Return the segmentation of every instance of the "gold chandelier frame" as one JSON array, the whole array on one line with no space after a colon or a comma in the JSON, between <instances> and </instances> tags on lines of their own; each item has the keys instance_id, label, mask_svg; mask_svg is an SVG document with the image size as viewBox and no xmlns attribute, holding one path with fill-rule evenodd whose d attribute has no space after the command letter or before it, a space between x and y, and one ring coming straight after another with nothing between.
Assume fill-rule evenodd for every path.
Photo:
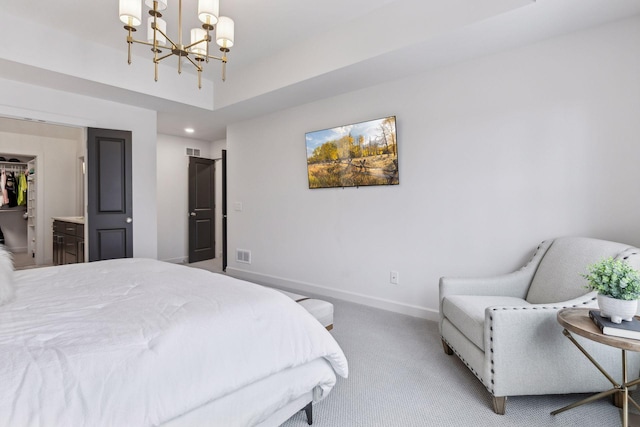
<instances>
[{"instance_id":1,"label":"gold chandelier frame","mask_svg":"<svg viewBox=\"0 0 640 427\"><path fill-rule=\"evenodd\" d=\"M227 55L234 42L233 38L234 24L231 18L213 15L211 12L201 13L199 5L199 17L202 22L202 29L197 28L191 29L191 43L186 45L183 42L182 25L182 0L179 0L178 9L178 39L176 43L166 32L166 24L162 19L161 7L166 8L166 0L149 0L145 2L149 7L152 1L152 7L148 12L151 17L149 21L147 41L135 39L132 34L138 30L134 28L142 22L141 16L137 16L137 8L141 8L141 0L120 0L120 20L125 23L124 28L128 33L126 40L128 45L128 64L132 63L132 55L131 51L133 43L150 46L153 53L154 71L154 80L158 82L158 66L161 61L174 56L178 56L178 74L182 74L182 59L186 58L197 70L198 78L198 88L201 89L202 83L201 76L204 68L202 63L209 63L210 59L219 60L222 64L222 81L226 81L226 65L228 61ZM216 42L220 46L221 56L210 55L209 44L212 40L211 33L215 28L218 35ZM215 2L216 13L218 6L218 0L207 0L209 4ZM164 51L168 49L169 53L163 55ZM133 7L136 12L130 12ZM221 33L220 27L224 25Z\"/></svg>"}]
</instances>

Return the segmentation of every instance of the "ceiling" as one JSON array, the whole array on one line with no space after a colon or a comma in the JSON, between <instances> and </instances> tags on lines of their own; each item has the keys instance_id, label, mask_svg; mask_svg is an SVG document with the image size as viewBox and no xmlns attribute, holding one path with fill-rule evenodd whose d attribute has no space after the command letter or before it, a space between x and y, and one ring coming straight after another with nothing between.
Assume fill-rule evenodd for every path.
<instances>
[{"instance_id":1,"label":"ceiling","mask_svg":"<svg viewBox=\"0 0 640 427\"><path fill-rule=\"evenodd\" d=\"M118 0L82 1L1 0L3 12L0 24L15 40L20 34L16 27L33 34L33 42L21 50L12 46L0 47L0 77L108 99L158 111L158 132L186 137L184 127L197 129L191 137L204 140L224 139L228 124L308 102L423 72L431 69L640 14L640 0L447 0L325 0L321 1L279 0L221 0L220 13L235 19L236 43L230 52L226 83L220 81L220 64L216 61L207 65L202 90L196 89L196 76L191 69L177 77L175 64L161 68L159 82L153 83L153 68L147 47L133 45L133 65L126 66L126 34L118 18ZM183 0L184 30L198 25L195 11L197 0ZM170 37L176 33L177 0L169 0L171 7L164 13ZM145 32L143 27L136 35L143 39Z\"/></svg>"}]
</instances>

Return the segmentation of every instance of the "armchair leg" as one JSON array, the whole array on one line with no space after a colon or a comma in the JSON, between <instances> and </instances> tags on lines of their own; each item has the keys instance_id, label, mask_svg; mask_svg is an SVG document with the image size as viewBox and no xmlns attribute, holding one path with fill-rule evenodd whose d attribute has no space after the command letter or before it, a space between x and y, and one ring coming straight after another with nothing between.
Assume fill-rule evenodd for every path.
<instances>
[{"instance_id":1,"label":"armchair leg","mask_svg":"<svg viewBox=\"0 0 640 427\"><path fill-rule=\"evenodd\" d=\"M454 354L452 349L449 346L443 339L442 342L443 347L445 354L449 355L453 355Z\"/></svg>"},{"instance_id":2,"label":"armchair leg","mask_svg":"<svg viewBox=\"0 0 640 427\"><path fill-rule=\"evenodd\" d=\"M503 415L505 414L506 406L507 396L502 396L500 397L496 396L492 396L493 409L496 414Z\"/></svg>"}]
</instances>

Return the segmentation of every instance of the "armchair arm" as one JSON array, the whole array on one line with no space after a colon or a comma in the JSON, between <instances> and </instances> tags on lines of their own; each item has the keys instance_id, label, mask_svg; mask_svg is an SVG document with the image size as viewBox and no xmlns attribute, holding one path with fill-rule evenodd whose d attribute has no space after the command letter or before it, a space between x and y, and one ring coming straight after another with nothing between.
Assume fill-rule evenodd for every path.
<instances>
[{"instance_id":1,"label":"armchair arm","mask_svg":"<svg viewBox=\"0 0 640 427\"><path fill-rule=\"evenodd\" d=\"M548 304L533 304L526 306L493 306L485 309L484 337L485 350L490 350L486 362L485 371L493 390L494 395L536 394L536 387L547 387L549 383L561 377L561 373L576 368L570 364L576 362L571 358L567 359L557 358L563 348L570 354L579 354L562 334L562 327L557 321L557 311L569 307L597 307L596 292L590 292L572 300ZM523 367L527 368L528 376L521 375Z\"/></svg>"}]
</instances>

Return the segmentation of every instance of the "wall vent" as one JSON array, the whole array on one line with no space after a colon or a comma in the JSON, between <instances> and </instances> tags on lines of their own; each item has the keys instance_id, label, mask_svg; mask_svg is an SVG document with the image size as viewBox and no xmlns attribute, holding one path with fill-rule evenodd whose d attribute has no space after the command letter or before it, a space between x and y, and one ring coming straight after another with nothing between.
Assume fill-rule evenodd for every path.
<instances>
[{"instance_id":1,"label":"wall vent","mask_svg":"<svg viewBox=\"0 0 640 427\"><path fill-rule=\"evenodd\" d=\"M244 263L251 264L251 251L242 249L236 249L236 261L239 262Z\"/></svg>"},{"instance_id":2,"label":"wall vent","mask_svg":"<svg viewBox=\"0 0 640 427\"><path fill-rule=\"evenodd\" d=\"M200 149L192 148L186 148L186 155L188 156L192 156L199 157L200 155Z\"/></svg>"}]
</instances>

